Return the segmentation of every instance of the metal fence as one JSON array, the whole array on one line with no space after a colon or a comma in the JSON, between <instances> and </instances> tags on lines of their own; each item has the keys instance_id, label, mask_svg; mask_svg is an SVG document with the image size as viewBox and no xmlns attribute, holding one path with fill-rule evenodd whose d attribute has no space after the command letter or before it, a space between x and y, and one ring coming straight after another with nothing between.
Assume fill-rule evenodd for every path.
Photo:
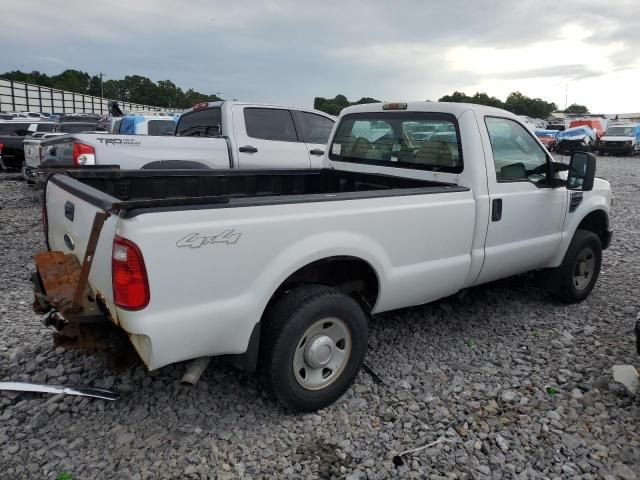
<instances>
[{"instance_id":1,"label":"metal fence","mask_svg":"<svg viewBox=\"0 0 640 480\"><path fill-rule=\"evenodd\" d=\"M47 113L94 113L107 115L109 99L71 92L15 81L0 79L0 111L5 112L9 111L20 112L29 111ZM168 108L124 102L117 100L121 110L135 112L163 112L169 110Z\"/></svg>"}]
</instances>

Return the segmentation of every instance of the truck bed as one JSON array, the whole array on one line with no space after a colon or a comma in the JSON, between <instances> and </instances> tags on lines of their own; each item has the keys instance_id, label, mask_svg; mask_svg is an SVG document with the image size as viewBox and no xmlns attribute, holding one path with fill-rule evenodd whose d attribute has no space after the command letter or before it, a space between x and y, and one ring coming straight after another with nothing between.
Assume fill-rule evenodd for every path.
<instances>
[{"instance_id":1,"label":"truck bed","mask_svg":"<svg viewBox=\"0 0 640 480\"><path fill-rule=\"evenodd\" d=\"M343 171L331 169L307 170L158 170L98 170L90 168L70 171L50 176L50 180L70 192L105 210L127 210L126 217L141 213L140 209L168 210L190 208L223 208L267 204L329 201L388 196L444 193L469 190L453 184L397 177L386 175Z\"/></svg>"}]
</instances>

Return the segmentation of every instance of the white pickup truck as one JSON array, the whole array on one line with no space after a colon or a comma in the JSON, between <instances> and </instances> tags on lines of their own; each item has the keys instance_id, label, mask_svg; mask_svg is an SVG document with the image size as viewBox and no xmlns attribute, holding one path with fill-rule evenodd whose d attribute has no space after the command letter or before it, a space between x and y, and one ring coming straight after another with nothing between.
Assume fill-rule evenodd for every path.
<instances>
[{"instance_id":1,"label":"white pickup truck","mask_svg":"<svg viewBox=\"0 0 640 480\"><path fill-rule=\"evenodd\" d=\"M335 119L322 112L282 106L223 101L198 104L181 115L175 128L175 136L157 136L114 134L74 134L59 138L43 141L41 146L49 152L42 162L43 167L69 167L99 165L118 165L121 169L202 168L321 168L324 149Z\"/></svg>"},{"instance_id":2,"label":"white pickup truck","mask_svg":"<svg viewBox=\"0 0 640 480\"><path fill-rule=\"evenodd\" d=\"M313 411L338 399L354 380L366 356L368 315L438 300L469 287L529 271L538 271L551 295L569 303L584 300L593 289L599 272L603 250L610 244L609 214L612 196L608 181L595 178L595 156L575 152L570 165L555 163L534 135L510 112L477 105L421 102L356 106L344 109L326 147L325 168L316 170L88 171L84 169L50 176L46 186L45 221L49 251L37 254L36 298L51 324L72 337L80 326L110 325L125 334L149 369L203 356L226 355L245 370L259 369L266 384L287 407ZM417 129L423 131L450 131L453 135L411 142L407 129Z\"/></svg>"}]
</instances>

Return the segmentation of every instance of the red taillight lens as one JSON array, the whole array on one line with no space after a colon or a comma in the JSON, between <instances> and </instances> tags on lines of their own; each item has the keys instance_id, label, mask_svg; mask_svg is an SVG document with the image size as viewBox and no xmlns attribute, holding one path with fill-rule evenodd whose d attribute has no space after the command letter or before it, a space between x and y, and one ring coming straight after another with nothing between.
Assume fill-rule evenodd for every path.
<instances>
[{"instance_id":1,"label":"red taillight lens","mask_svg":"<svg viewBox=\"0 0 640 480\"><path fill-rule=\"evenodd\" d=\"M113 243L112 258L112 284L115 304L119 307L130 310L139 310L145 308L148 304L150 299L148 282L143 257L138 247L132 242L123 238L116 236Z\"/></svg>"},{"instance_id":2,"label":"red taillight lens","mask_svg":"<svg viewBox=\"0 0 640 480\"><path fill-rule=\"evenodd\" d=\"M91 165L95 164L95 149L91 146L85 144L74 142L72 146L72 158L74 166L83 165Z\"/></svg>"},{"instance_id":3,"label":"red taillight lens","mask_svg":"<svg viewBox=\"0 0 640 480\"><path fill-rule=\"evenodd\" d=\"M0 143L0 154L2 153L3 145L4 147L3 143Z\"/></svg>"}]
</instances>

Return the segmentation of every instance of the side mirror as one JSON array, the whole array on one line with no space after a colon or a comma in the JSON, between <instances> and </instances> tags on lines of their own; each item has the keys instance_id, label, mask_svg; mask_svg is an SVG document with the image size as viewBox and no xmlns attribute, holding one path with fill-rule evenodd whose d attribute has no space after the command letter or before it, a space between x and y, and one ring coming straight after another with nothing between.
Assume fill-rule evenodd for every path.
<instances>
[{"instance_id":1,"label":"side mirror","mask_svg":"<svg viewBox=\"0 0 640 480\"><path fill-rule=\"evenodd\" d=\"M589 191L593 189L596 166L596 158L593 154L585 152L574 152L571 157L571 160L569 166L569 172L567 180L567 188L578 190Z\"/></svg>"}]
</instances>

